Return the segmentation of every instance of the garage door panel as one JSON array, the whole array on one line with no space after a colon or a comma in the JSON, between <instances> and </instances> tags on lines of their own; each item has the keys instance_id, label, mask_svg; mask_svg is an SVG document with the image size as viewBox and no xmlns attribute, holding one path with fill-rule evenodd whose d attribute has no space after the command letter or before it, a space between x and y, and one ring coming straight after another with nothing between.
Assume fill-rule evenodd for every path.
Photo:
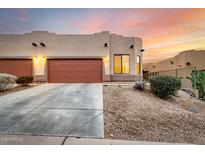
<instances>
[{"instance_id":1,"label":"garage door panel","mask_svg":"<svg viewBox=\"0 0 205 154\"><path fill-rule=\"evenodd\" d=\"M60 66L65 65L69 66L71 65L75 66L90 65L101 65L101 60L48 60L53 63L51 64L53 65Z\"/></svg>"},{"instance_id":2,"label":"garage door panel","mask_svg":"<svg viewBox=\"0 0 205 154\"><path fill-rule=\"evenodd\" d=\"M0 73L6 73L14 75L19 77L20 76L32 76L32 60L27 60L23 59L15 60L13 59L9 60L1 59L0 62Z\"/></svg>"},{"instance_id":3,"label":"garage door panel","mask_svg":"<svg viewBox=\"0 0 205 154\"><path fill-rule=\"evenodd\" d=\"M69 62L64 60L59 62L60 61L51 62L52 67L50 67L50 70L53 71L65 71L69 70L70 72L72 71L76 72L77 71L91 71L89 70L96 71L101 71L100 69L102 64L100 62L96 61L92 62L92 63L89 61L82 62L82 60L79 61L79 63L76 61L69 61ZM82 70L82 66L84 66L83 68Z\"/></svg>"},{"instance_id":4,"label":"garage door panel","mask_svg":"<svg viewBox=\"0 0 205 154\"><path fill-rule=\"evenodd\" d=\"M51 66L53 67L49 70L52 71L59 72L63 72L69 70L69 72L80 72L78 71L84 72L92 70L93 71L101 72L101 70L99 70L99 66L94 66L84 65L84 67L82 70L82 65L80 66L70 65L72 66L61 65L63 66Z\"/></svg>"},{"instance_id":5,"label":"garage door panel","mask_svg":"<svg viewBox=\"0 0 205 154\"><path fill-rule=\"evenodd\" d=\"M89 72L89 74L83 74L83 75L79 73L73 73L69 75L61 76L63 75L58 75L54 76L51 78L49 79L53 82L58 83L88 83L97 82L101 82L101 80L96 80L97 78L100 79L101 77L100 75L96 75L96 73L94 72ZM95 81L94 79L95 77Z\"/></svg>"},{"instance_id":6,"label":"garage door panel","mask_svg":"<svg viewBox=\"0 0 205 154\"><path fill-rule=\"evenodd\" d=\"M48 63L48 74L49 82L58 83L95 83L102 82L102 60L84 60L80 59L82 60L49 60Z\"/></svg>"},{"instance_id":7,"label":"garage door panel","mask_svg":"<svg viewBox=\"0 0 205 154\"><path fill-rule=\"evenodd\" d=\"M68 73L60 73L52 75L51 77L67 77L71 78L72 77L83 77L90 76L88 77L93 76L101 76L101 74L94 72L80 73L82 72L72 72Z\"/></svg>"}]
</instances>

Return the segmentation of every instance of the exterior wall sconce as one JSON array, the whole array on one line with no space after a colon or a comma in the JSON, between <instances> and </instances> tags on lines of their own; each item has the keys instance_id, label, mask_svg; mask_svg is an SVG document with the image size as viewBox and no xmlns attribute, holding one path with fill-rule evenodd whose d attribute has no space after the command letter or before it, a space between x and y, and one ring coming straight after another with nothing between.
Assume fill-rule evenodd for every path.
<instances>
[{"instance_id":1,"label":"exterior wall sconce","mask_svg":"<svg viewBox=\"0 0 205 154\"><path fill-rule=\"evenodd\" d=\"M47 46L45 44L41 42L40 45L43 47Z\"/></svg>"},{"instance_id":2,"label":"exterior wall sconce","mask_svg":"<svg viewBox=\"0 0 205 154\"><path fill-rule=\"evenodd\" d=\"M109 57L107 56L103 58L104 63L107 64L108 64L109 60Z\"/></svg>"},{"instance_id":3,"label":"exterior wall sconce","mask_svg":"<svg viewBox=\"0 0 205 154\"><path fill-rule=\"evenodd\" d=\"M33 46L37 47L37 44L36 43L32 43Z\"/></svg>"},{"instance_id":4,"label":"exterior wall sconce","mask_svg":"<svg viewBox=\"0 0 205 154\"><path fill-rule=\"evenodd\" d=\"M35 64L40 63L45 63L46 61L46 57L42 56L35 56L37 57L33 57L33 61Z\"/></svg>"},{"instance_id":5,"label":"exterior wall sconce","mask_svg":"<svg viewBox=\"0 0 205 154\"><path fill-rule=\"evenodd\" d=\"M133 49L134 45L132 45L131 44L130 49Z\"/></svg>"},{"instance_id":6,"label":"exterior wall sconce","mask_svg":"<svg viewBox=\"0 0 205 154\"><path fill-rule=\"evenodd\" d=\"M142 52L143 52L146 50L144 49L139 50Z\"/></svg>"},{"instance_id":7,"label":"exterior wall sconce","mask_svg":"<svg viewBox=\"0 0 205 154\"><path fill-rule=\"evenodd\" d=\"M104 47L107 47L109 45L106 43L105 42Z\"/></svg>"},{"instance_id":8,"label":"exterior wall sconce","mask_svg":"<svg viewBox=\"0 0 205 154\"><path fill-rule=\"evenodd\" d=\"M171 60L170 63L173 64L174 64L174 61Z\"/></svg>"}]
</instances>

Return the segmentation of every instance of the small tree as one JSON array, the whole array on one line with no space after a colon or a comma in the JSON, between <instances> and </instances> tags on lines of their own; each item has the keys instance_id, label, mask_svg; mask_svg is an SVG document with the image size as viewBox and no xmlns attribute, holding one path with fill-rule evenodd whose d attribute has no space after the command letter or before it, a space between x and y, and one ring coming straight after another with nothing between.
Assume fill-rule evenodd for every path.
<instances>
[{"instance_id":1,"label":"small tree","mask_svg":"<svg viewBox=\"0 0 205 154\"><path fill-rule=\"evenodd\" d=\"M16 81L17 84L22 84L20 85L26 86L31 83L33 82L33 77L31 76L21 76L23 77L18 77Z\"/></svg>"},{"instance_id":2,"label":"small tree","mask_svg":"<svg viewBox=\"0 0 205 154\"><path fill-rule=\"evenodd\" d=\"M203 99L205 95L205 72L200 71L196 70L196 67L192 72L190 77L185 77L188 79L192 82L192 87L193 89L197 89L199 92L199 98L202 98Z\"/></svg>"}]
</instances>

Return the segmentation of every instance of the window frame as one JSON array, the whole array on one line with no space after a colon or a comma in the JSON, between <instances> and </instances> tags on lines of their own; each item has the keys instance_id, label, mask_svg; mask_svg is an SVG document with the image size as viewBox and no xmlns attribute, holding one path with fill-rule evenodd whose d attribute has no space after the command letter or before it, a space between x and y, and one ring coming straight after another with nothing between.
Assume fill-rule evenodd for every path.
<instances>
[{"instance_id":1,"label":"window frame","mask_svg":"<svg viewBox=\"0 0 205 154\"><path fill-rule=\"evenodd\" d=\"M137 63L136 64L136 73L137 75L141 75L142 74L141 69L141 57L142 56L138 55L136 57L136 62L137 62L137 61L139 57L139 63ZM139 64L139 74L138 71L138 67L137 69L138 66Z\"/></svg>"},{"instance_id":2,"label":"window frame","mask_svg":"<svg viewBox=\"0 0 205 154\"><path fill-rule=\"evenodd\" d=\"M128 75L130 74L130 54L114 54L113 57L113 62L114 66L113 64L113 70L114 74ZM122 62L123 57L122 59L123 56L128 56L129 58L129 73L123 73L123 60ZM121 58L120 57L121 61L121 73L115 73L115 56L120 56Z\"/></svg>"}]
</instances>

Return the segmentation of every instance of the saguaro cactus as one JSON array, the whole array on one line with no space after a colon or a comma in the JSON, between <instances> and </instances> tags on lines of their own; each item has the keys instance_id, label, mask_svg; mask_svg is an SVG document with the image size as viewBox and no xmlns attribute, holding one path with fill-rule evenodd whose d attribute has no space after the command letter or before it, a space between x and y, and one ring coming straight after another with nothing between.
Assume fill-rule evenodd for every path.
<instances>
[{"instance_id":1,"label":"saguaro cactus","mask_svg":"<svg viewBox=\"0 0 205 154\"><path fill-rule=\"evenodd\" d=\"M197 89L199 92L199 98L202 98L203 99L205 95L205 72L199 71L198 72L195 68L192 72L190 77L185 77L190 80L191 80L193 89Z\"/></svg>"}]
</instances>

